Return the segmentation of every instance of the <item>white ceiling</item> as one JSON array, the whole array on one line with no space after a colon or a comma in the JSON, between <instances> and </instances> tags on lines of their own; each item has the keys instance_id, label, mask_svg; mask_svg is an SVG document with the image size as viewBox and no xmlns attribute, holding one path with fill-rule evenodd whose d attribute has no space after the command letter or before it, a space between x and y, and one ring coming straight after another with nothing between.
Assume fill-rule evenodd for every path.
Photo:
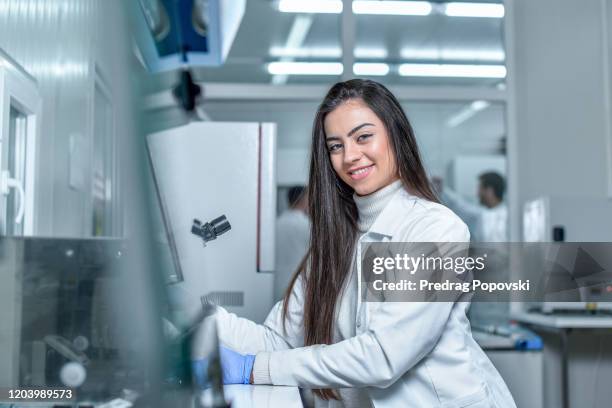
<instances>
[{"instance_id":1,"label":"white ceiling","mask_svg":"<svg viewBox=\"0 0 612 408\"><path fill-rule=\"evenodd\" d=\"M356 58L356 61L374 61L395 64L402 62L430 62L436 51L440 55L460 57L455 63L485 63L481 57L488 54L503 55L503 19L487 18L455 18L437 14L426 16L356 15L356 49L384 50L386 57L373 59ZM284 47L293 24L299 15L279 12L272 0L248 0L245 14L226 63L219 68L197 68L193 70L197 80L208 82L270 83L273 77L266 71L266 63L280 60L270 54L271 49ZM326 49L341 50L341 16L337 14L316 14L301 47L307 50ZM499 80L481 79L415 78L400 77L392 70L388 76L375 78L385 84L428 85L495 85ZM332 76L289 76L286 83L332 84L341 78ZM170 88L176 81L176 72L157 74L148 86L151 91ZM323 58L297 58L301 61L340 61L340 56Z\"/></svg>"},{"instance_id":2,"label":"white ceiling","mask_svg":"<svg viewBox=\"0 0 612 408\"><path fill-rule=\"evenodd\" d=\"M422 17L356 15L356 50L384 50L387 57L372 59L355 59L359 61L376 61L394 64L402 62L432 62L429 58L440 55L462 58L452 63L482 63L483 54L503 55L503 19L453 18L437 15ZM428 168L435 173L443 174L450 161L458 155L482 155L503 153L502 148L506 130L504 103L493 103L456 126L448 126L448 120L467 109L473 101L467 100L458 102L433 101L429 102L403 102L403 106L412 123ZM197 81L270 84L273 77L267 73L265 63L280 59L270 54L271 49L284 47L297 15L278 12L270 0L248 0L245 15L226 63L220 68L195 68L193 72ZM312 121L318 102L313 100L245 101L236 100L210 101L204 97L203 107L213 121L270 121L278 124L278 148L285 150L297 150L308 154ZM302 44L304 50L341 50L340 15L320 14L313 16L312 25ZM388 76L373 78L388 85L456 85L495 86L499 80L467 79L409 78L392 73ZM151 124L177 125L186 118L178 108L153 112ZM338 81L340 77L320 76L289 76L286 83L330 85ZM177 80L175 71L158 75L149 85L150 91L164 90L174 85ZM334 55L316 61L340 61L340 54ZM299 61L314 60L302 57Z\"/></svg>"}]
</instances>

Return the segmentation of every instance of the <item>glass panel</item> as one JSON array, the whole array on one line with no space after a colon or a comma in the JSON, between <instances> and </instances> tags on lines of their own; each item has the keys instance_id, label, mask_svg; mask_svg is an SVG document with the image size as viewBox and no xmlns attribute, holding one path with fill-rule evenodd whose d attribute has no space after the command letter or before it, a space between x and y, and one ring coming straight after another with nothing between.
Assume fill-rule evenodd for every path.
<instances>
[{"instance_id":1,"label":"glass panel","mask_svg":"<svg viewBox=\"0 0 612 408\"><path fill-rule=\"evenodd\" d=\"M425 165L437 188L442 202L459 216L468 226L473 241L486 242L503 242L508 240L508 227L509 223L505 188L507 184L506 123L504 103L491 103L484 101L466 101L453 103L423 102L404 103L403 106L413 126ZM473 325L499 324L507 322L509 317L508 303L483 302L474 302L470 309L470 318Z\"/></svg>"},{"instance_id":2,"label":"glass panel","mask_svg":"<svg viewBox=\"0 0 612 408\"><path fill-rule=\"evenodd\" d=\"M9 135L7 149L7 169L11 177L19 181L23 184L25 179L26 163L25 153L27 130L27 116L11 105L9 119ZM14 188L10 188L6 201L6 235L23 235L23 221L18 224L14 222L15 218L19 211L20 201L22 198Z\"/></svg>"},{"instance_id":3,"label":"glass panel","mask_svg":"<svg viewBox=\"0 0 612 408\"><path fill-rule=\"evenodd\" d=\"M481 184L480 176L485 173L492 172L499 174L505 185L506 167L506 126L504 104L481 101L465 101L467 102L444 103L434 102L426 103L420 102L404 103L403 106L413 126L426 167L430 175L436 178L442 183L443 191L442 198L446 205L462 217L470 229L473 240L484 241L507 241L507 214L500 225L483 225L483 214L497 208L505 207L506 198L503 192L490 197L478 189Z\"/></svg>"}]
</instances>

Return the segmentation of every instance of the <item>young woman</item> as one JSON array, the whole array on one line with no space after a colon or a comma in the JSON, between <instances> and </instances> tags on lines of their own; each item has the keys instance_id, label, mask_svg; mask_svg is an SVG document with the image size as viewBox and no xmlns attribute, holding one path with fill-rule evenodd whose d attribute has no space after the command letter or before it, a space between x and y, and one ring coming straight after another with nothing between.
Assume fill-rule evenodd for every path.
<instances>
[{"instance_id":1,"label":"young woman","mask_svg":"<svg viewBox=\"0 0 612 408\"><path fill-rule=\"evenodd\" d=\"M312 221L310 249L294 277L283 301L275 306L262 326L240 318L220 308L216 314L222 347L221 356L225 382L285 385L313 389L316 406L341 407L515 407L512 397L496 370L472 337L466 314L467 302L362 302L358 292L360 261L356 258L358 242L469 242L469 230L456 215L437 202L423 167L411 125L396 98L382 85L372 81L355 79L333 85L321 104L314 120L309 182L309 214Z\"/></svg>"}]
</instances>

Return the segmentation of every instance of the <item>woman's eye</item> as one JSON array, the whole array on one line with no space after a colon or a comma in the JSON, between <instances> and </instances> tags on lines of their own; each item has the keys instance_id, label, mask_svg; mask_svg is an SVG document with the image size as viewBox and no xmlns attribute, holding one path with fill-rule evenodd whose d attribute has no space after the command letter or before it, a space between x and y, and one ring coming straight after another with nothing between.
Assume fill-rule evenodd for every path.
<instances>
[{"instance_id":1,"label":"woman's eye","mask_svg":"<svg viewBox=\"0 0 612 408\"><path fill-rule=\"evenodd\" d=\"M329 151L332 152L339 150L342 146L341 144L331 144L333 145L329 145L328 148Z\"/></svg>"},{"instance_id":2,"label":"woman's eye","mask_svg":"<svg viewBox=\"0 0 612 408\"><path fill-rule=\"evenodd\" d=\"M358 136L357 140L358 142L360 141L364 141L371 137L372 136L374 136L371 134L363 134L359 136Z\"/></svg>"}]
</instances>

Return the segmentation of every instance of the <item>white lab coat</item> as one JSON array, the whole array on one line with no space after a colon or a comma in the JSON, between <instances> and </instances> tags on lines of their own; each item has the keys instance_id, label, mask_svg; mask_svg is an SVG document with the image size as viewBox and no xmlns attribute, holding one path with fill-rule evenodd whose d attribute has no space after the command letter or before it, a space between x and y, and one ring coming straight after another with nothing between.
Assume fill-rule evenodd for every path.
<instances>
[{"instance_id":1,"label":"white lab coat","mask_svg":"<svg viewBox=\"0 0 612 408\"><path fill-rule=\"evenodd\" d=\"M495 207L491 208L471 203L454 191L445 188L442 193L442 200L455 212L469 225L472 232L472 237L474 241L483 242L508 242L508 212L506 204L502 202Z\"/></svg>"},{"instance_id":2,"label":"white lab coat","mask_svg":"<svg viewBox=\"0 0 612 408\"><path fill-rule=\"evenodd\" d=\"M332 345L303 346L303 291L302 280L298 279L291 295L285 332L283 326L281 301L275 305L263 325L259 325L230 313L220 308L217 314L220 343L243 353L256 353L269 352L269 370L273 385L299 386L306 388L336 388L365 387L375 408L465 407L476 408L503 408L516 407L512 396L495 368L472 337L469 322L466 316L467 302L386 302L378 303L362 302L358 295L355 325L356 336ZM402 188L394 196L366 234L359 241L382 242L468 242L470 233L464 223L446 207L410 195ZM356 265L360 282L360 261ZM339 314L338 320L347 318Z\"/></svg>"},{"instance_id":3,"label":"white lab coat","mask_svg":"<svg viewBox=\"0 0 612 408\"><path fill-rule=\"evenodd\" d=\"M276 266L274 280L274 295L276 300L282 299L290 281L296 271L308 248L310 233L310 225L308 216L301 210L290 209L281 213L276 222Z\"/></svg>"}]
</instances>

